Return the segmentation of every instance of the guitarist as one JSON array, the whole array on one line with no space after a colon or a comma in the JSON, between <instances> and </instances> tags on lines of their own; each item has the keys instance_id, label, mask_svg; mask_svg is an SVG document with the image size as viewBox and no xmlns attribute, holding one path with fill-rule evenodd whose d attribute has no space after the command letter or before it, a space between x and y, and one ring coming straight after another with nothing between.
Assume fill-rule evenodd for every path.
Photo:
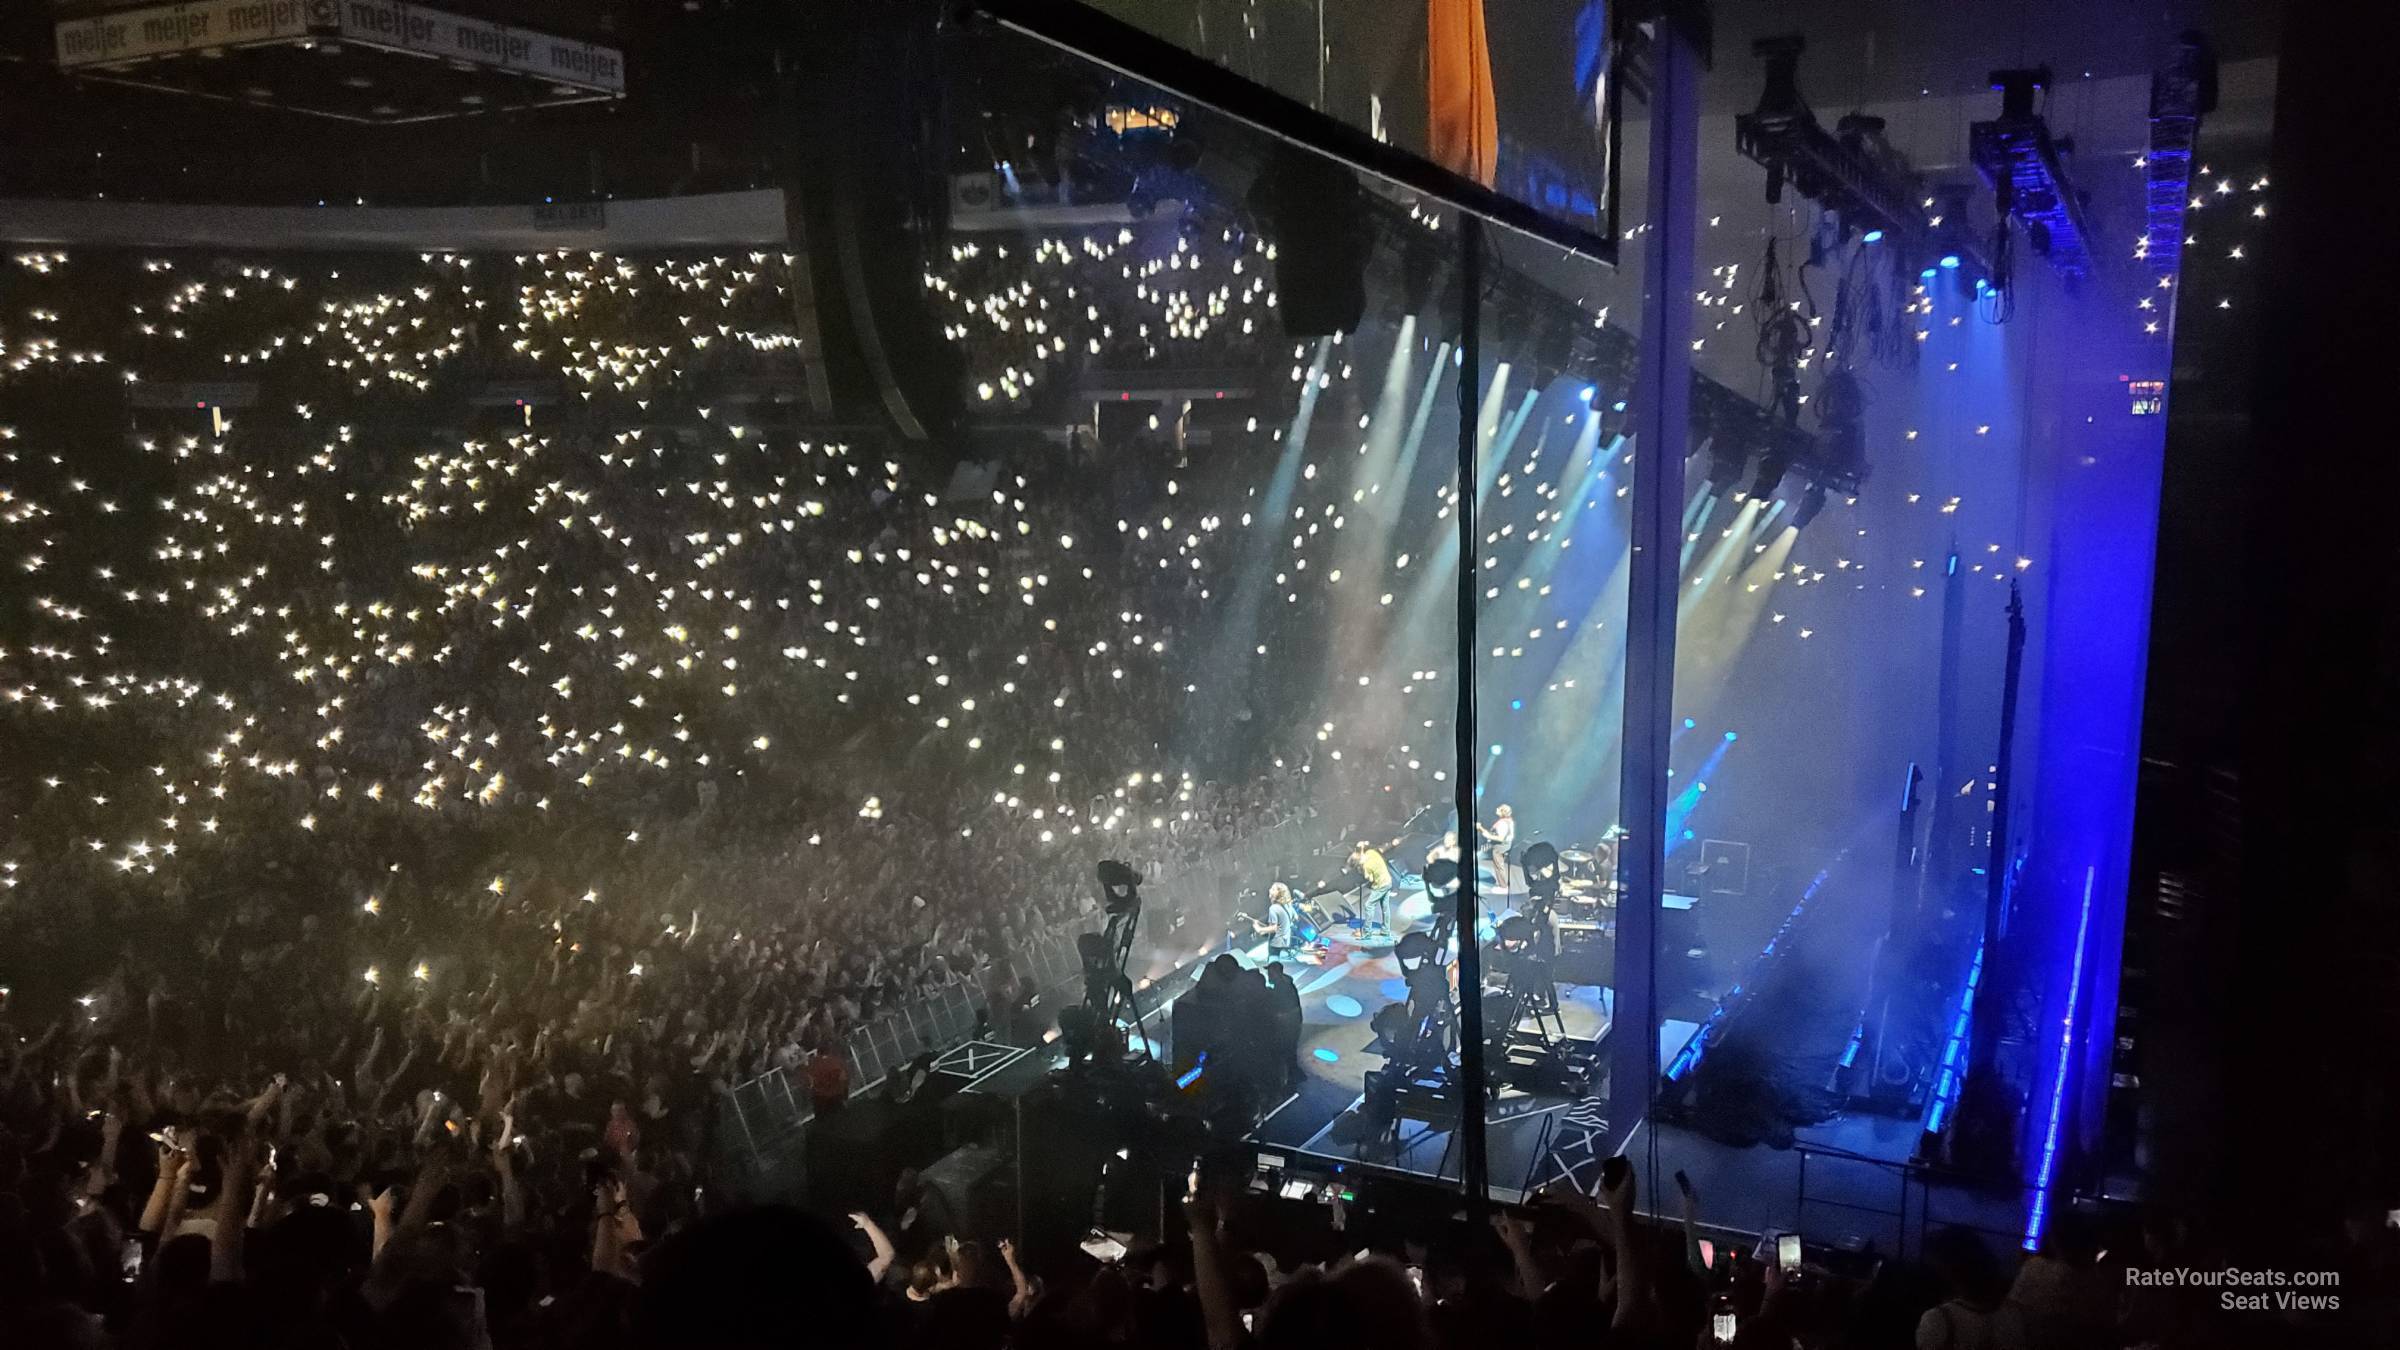
<instances>
[{"instance_id":1,"label":"guitarist","mask_svg":"<svg viewBox=\"0 0 2400 1350\"><path fill-rule=\"evenodd\" d=\"M1301 945L1304 923L1289 887L1279 880L1270 887L1267 914L1264 920L1252 919L1253 932L1267 936L1270 957L1279 958L1290 956Z\"/></svg>"}]
</instances>

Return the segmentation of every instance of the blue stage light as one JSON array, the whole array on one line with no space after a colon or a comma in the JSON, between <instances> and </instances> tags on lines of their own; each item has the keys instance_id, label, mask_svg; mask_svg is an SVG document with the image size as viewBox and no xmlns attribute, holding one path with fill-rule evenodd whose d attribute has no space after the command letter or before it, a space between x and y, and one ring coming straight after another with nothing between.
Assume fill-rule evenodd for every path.
<instances>
[{"instance_id":1,"label":"blue stage light","mask_svg":"<svg viewBox=\"0 0 2400 1350\"><path fill-rule=\"evenodd\" d=\"M1490 754L1495 757L1500 756L1503 752L1503 746L1497 742L1490 746Z\"/></svg>"},{"instance_id":2,"label":"blue stage light","mask_svg":"<svg viewBox=\"0 0 2400 1350\"><path fill-rule=\"evenodd\" d=\"M1961 262L1959 255L1953 254L1945 254L1939 261L1941 267L1945 269L1955 269L1960 266Z\"/></svg>"},{"instance_id":3,"label":"blue stage light","mask_svg":"<svg viewBox=\"0 0 2400 1350\"><path fill-rule=\"evenodd\" d=\"M1686 718L1683 722L1684 729L1689 730L1696 728L1696 720L1691 718Z\"/></svg>"},{"instance_id":4,"label":"blue stage light","mask_svg":"<svg viewBox=\"0 0 2400 1350\"><path fill-rule=\"evenodd\" d=\"M1729 743L1734 742L1738 740L1738 733L1733 731L1729 731L1724 734L1724 740Z\"/></svg>"},{"instance_id":5,"label":"blue stage light","mask_svg":"<svg viewBox=\"0 0 2400 1350\"><path fill-rule=\"evenodd\" d=\"M1921 279L1930 281L1936 277L1937 271L1935 268L1929 267L1920 272Z\"/></svg>"},{"instance_id":6,"label":"blue stage light","mask_svg":"<svg viewBox=\"0 0 2400 1350\"><path fill-rule=\"evenodd\" d=\"M1313 1055L1316 1059L1328 1063L1333 1063L1338 1061L1340 1057L1337 1051L1322 1046L1313 1051Z\"/></svg>"},{"instance_id":7,"label":"blue stage light","mask_svg":"<svg viewBox=\"0 0 2400 1350\"><path fill-rule=\"evenodd\" d=\"M1597 394L1596 386L1586 385L1579 393L1580 400L1587 404L1593 402Z\"/></svg>"},{"instance_id":8,"label":"blue stage light","mask_svg":"<svg viewBox=\"0 0 2400 1350\"><path fill-rule=\"evenodd\" d=\"M2067 972L2067 996L2055 1076L2047 1105L2047 1123L2022 1245L2025 1251L2037 1250L2046 1230L2051 1191L2064 1112L2067 1106L2066 1083L2072 1058L2076 1013L2090 928L2092 891L2096 878L2096 867L2088 869L2072 962Z\"/></svg>"},{"instance_id":9,"label":"blue stage light","mask_svg":"<svg viewBox=\"0 0 2400 1350\"><path fill-rule=\"evenodd\" d=\"M1612 411L1622 413L1626 411L1627 405L1625 401L1620 400L1611 405Z\"/></svg>"},{"instance_id":10,"label":"blue stage light","mask_svg":"<svg viewBox=\"0 0 2400 1350\"><path fill-rule=\"evenodd\" d=\"M1863 237L1863 243L1872 244L1880 242L1884 237L1884 231L1877 229L1866 232Z\"/></svg>"},{"instance_id":11,"label":"blue stage light","mask_svg":"<svg viewBox=\"0 0 2400 1350\"><path fill-rule=\"evenodd\" d=\"M1523 706L1522 699L1511 700L1510 706L1512 711L1521 711Z\"/></svg>"}]
</instances>

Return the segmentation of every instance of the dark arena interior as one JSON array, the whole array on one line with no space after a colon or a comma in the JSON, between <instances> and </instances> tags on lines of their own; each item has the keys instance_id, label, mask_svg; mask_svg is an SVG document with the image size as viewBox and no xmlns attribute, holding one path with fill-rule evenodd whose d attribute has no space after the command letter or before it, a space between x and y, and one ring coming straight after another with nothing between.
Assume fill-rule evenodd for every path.
<instances>
[{"instance_id":1,"label":"dark arena interior","mask_svg":"<svg viewBox=\"0 0 2400 1350\"><path fill-rule=\"evenodd\" d=\"M2400 1344L2395 975L2391 539L2322 522L2373 484L2390 226L2360 199L2372 163L2368 17L2310 5L1289 0L25 0L0 14L0 1345L39 1347L1688 1347L2199 1347Z\"/></svg>"}]
</instances>

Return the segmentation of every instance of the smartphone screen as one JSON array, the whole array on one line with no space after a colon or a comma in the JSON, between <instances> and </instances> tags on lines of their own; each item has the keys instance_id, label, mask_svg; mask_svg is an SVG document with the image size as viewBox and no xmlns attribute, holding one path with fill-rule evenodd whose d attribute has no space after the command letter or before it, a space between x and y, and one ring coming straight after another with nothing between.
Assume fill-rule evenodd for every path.
<instances>
[{"instance_id":1,"label":"smartphone screen","mask_svg":"<svg viewBox=\"0 0 2400 1350\"><path fill-rule=\"evenodd\" d=\"M1801 1237L1795 1233L1787 1233L1777 1236L1777 1258L1779 1267L1786 1272L1798 1269L1801 1264Z\"/></svg>"},{"instance_id":2,"label":"smartphone screen","mask_svg":"<svg viewBox=\"0 0 2400 1350\"><path fill-rule=\"evenodd\" d=\"M1712 1335L1717 1341L1728 1344L1735 1340L1737 1333L1737 1315L1731 1312L1717 1312L1712 1319Z\"/></svg>"}]
</instances>

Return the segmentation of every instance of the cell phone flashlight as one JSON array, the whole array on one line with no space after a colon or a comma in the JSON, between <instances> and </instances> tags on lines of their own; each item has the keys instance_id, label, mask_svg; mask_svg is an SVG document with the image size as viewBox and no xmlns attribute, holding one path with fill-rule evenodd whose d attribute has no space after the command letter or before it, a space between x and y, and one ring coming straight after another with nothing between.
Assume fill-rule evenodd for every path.
<instances>
[{"instance_id":1,"label":"cell phone flashlight","mask_svg":"<svg viewBox=\"0 0 2400 1350\"><path fill-rule=\"evenodd\" d=\"M1777 1260L1779 1268L1787 1274L1799 1269L1802 1262L1802 1240L1798 1233L1782 1233L1777 1238Z\"/></svg>"},{"instance_id":2,"label":"cell phone flashlight","mask_svg":"<svg viewBox=\"0 0 2400 1350\"><path fill-rule=\"evenodd\" d=\"M1733 1311L1721 1310L1712 1315L1712 1337L1721 1344L1730 1345L1736 1340L1738 1332L1738 1317Z\"/></svg>"}]
</instances>

